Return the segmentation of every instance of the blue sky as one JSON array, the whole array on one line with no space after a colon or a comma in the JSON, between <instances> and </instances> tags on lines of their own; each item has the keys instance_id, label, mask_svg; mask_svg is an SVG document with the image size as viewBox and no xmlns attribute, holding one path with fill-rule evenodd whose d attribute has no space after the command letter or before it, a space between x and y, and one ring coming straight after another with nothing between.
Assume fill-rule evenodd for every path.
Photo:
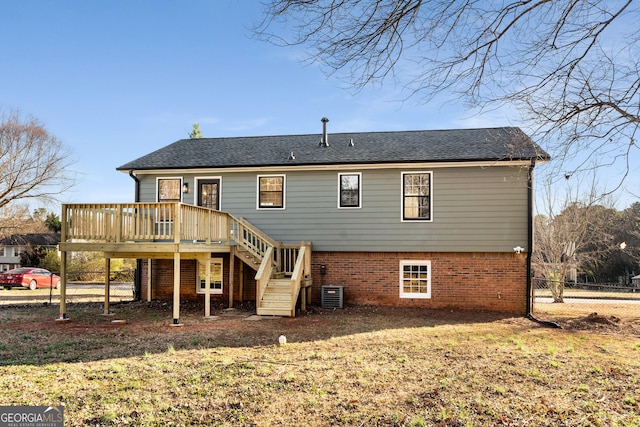
<instances>
[{"instance_id":1,"label":"blue sky","mask_svg":"<svg viewBox=\"0 0 640 427\"><path fill-rule=\"evenodd\" d=\"M250 27L261 19L261 3L254 0L195 0L185 1L149 0L56 0L0 1L0 38L3 42L2 66L0 70L0 108L3 112L19 109L23 115L34 115L72 151L79 183L61 199L64 203L133 202L135 185L127 175L116 171L116 167L177 140L188 136L194 122L198 122L204 137L321 133L321 117L329 117L329 132L404 130L523 125L502 111L475 117L454 104L420 104L417 99L400 102L399 89L390 84L353 93L339 80L325 76L317 66L303 63L304 52L296 49L276 47L252 38Z\"/></svg>"}]
</instances>

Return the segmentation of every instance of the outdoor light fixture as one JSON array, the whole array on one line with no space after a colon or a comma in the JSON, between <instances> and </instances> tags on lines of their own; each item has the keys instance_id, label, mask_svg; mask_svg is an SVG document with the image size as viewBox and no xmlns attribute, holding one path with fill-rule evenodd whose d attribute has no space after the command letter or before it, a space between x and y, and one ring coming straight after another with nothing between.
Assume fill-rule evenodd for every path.
<instances>
[{"instance_id":1,"label":"outdoor light fixture","mask_svg":"<svg viewBox=\"0 0 640 427\"><path fill-rule=\"evenodd\" d=\"M186 181L184 184L183 182L182 191L184 193L188 193L189 191L189 185Z\"/></svg>"}]
</instances>

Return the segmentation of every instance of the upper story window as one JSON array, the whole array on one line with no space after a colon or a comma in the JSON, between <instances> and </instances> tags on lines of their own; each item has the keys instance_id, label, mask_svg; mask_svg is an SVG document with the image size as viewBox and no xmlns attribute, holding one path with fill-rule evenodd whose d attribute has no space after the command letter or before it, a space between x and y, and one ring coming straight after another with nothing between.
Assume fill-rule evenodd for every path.
<instances>
[{"instance_id":1,"label":"upper story window","mask_svg":"<svg viewBox=\"0 0 640 427\"><path fill-rule=\"evenodd\" d=\"M285 175L270 175L268 176L258 176L258 209L285 209Z\"/></svg>"},{"instance_id":2,"label":"upper story window","mask_svg":"<svg viewBox=\"0 0 640 427\"><path fill-rule=\"evenodd\" d=\"M157 202L181 202L181 194L182 178L157 178ZM157 208L157 221L167 223L173 222L174 210L172 205L164 205Z\"/></svg>"},{"instance_id":3,"label":"upper story window","mask_svg":"<svg viewBox=\"0 0 640 427\"><path fill-rule=\"evenodd\" d=\"M402 221L428 221L432 220L432 172L402 172L402 190L403 194L402 207Z\"/></svg>"},{"instance_id":4,"label":"upper story window","mask_svg":"<svg viewBox=\"0 0 640 427\"><path fill-rule=\"evenodd\" d=\"M157 178L157 202L181 202L181 194L182 178Z\"/></svg>"},{"instance_id":5,"label":"upper story window","mask_svg":"<svg viewBox=\"0 0 640 427\"><path fill-rule=\"evenodd\" d=\"M339 208L361 208L361 173L339 173Z\"/></svg>"}]
</instances>

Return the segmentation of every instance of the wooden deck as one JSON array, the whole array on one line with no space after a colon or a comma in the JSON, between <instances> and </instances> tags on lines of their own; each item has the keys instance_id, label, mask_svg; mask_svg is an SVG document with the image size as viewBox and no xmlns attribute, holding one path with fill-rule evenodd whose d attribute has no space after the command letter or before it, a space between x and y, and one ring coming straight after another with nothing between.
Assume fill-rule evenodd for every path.
<instances>
[{"instance_id":1,"label":"wooden deck","mask_svg":"<svg viewBox=\"0 0 640 427\"><path fill-rule=\"evenodd\" d=\"M181 203L128 203L124 204L63 204L62 209L62 225L59 249L61 253L61 302L66 289L66 253L71 252L95 251L104 253L107 264L111 258L158 259L174 259L174 324L179 324L180 259L195 259L204 263L210 261L212 253L230 253L232 261L236 257L256 270L257 292L256 299L257 315L295 316L296 303L300 294L303 308L309 298L308 290L311 285L311 244L303 242L297 245L283 244L274 240L244 219L238 219L228 213ZM207 289L205 296L205 315L209 316L208 309L210 296ZM60 312L61 319L66 318L65 308L62 302ZM230 283L230 305L233 304L232 294L233 284ZM109 287L108 276L105 280L105 286ZM109 302L105 299L105 312Z\"/></svg>"}]
</instances>

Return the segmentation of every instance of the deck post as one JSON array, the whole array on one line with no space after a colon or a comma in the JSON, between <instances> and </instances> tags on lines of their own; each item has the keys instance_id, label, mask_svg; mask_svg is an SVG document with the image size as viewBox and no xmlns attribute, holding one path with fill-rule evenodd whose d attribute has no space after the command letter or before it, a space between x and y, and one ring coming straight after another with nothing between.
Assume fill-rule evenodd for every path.
<instances>
[{"instance_id":1,"label":"deck post","mask_svg":"<svg viewBox=\"0 0 640 427\"><path fill-rule=\"evenodd\" d=\"M239 284L238 288L239 298L240 303L243 303L244 287L244 263L239 263Z\"/></svg>"},{"instance_id":2,"label":"deck post","mask_svg":"<svg viewBox=\"0 0 640 427\"><path fill-rule=\"evenodd\" d=\"M67 254L66 250L61 252L60 267L60 275L61 279L60 288L60 311L58 321L64 321L68 320L66 312L66 289L67 279L66 275L67 265Z\"/></svg>"},{"instance_id":3,"label":"deck post","mask_svg":"<svg viewBox=\"0 0 640 427\"><path fill-rule=\"evenodd\" d=\"M307 296L308 288L306 287L301 287L301 309L303 312L306 311L306 301L307 299L306 294Z\"/></svg>"},{"instance_id":4,"label":"deck post","mask_svg":"<svg viewBox=\"0 0 640 427\"><path fill-rule=\"evenodd\" d=\"M209 253L205 263L206 267L205 286L205 317L210 317L211 293L210 285L211 281L211 254ZM200 261L198 259L198 270L200 265Z\"/></svg>"},{"instance_id":5,"label":"deck post","mask_svg":"<svg viewBox=\"0 0 640 427\"><path fill-rule=\"evenodd\" d=\"M235 270L234 272L235 264L235 246L231 246L230 250L229 263L229 308L233 308L233 302L234 282Z\"/></svg>"},{"instance_id":6,"label":"deck post","mask_svg":"<svg viewBox=\"0 0 640 427\"><path fill-rule=\"evenodd\" d=\"M111 315L110 308L110 258L105 256L105 291L104 308L103 315Z\"/></svg>"},{"instance_id":7,"label":"deck post","mask_svg":"<svg viewBox=\"0 0 640 427\"><path fill-rule=\"evenodd\" d=\"M151 290L152 282L152 260L150 257L147 261L147 302L151 302L152 296L152 288Z\"/></svg>"},{"instance_id":8,"label":"deck post","mask_svg":"<svg viewBox=\"0 0 640 427\"><path fill-rule=\"evenodd\" d=\"M173 301L173 321L171 326L182 326L179 321L180 299L180 270L181 266L180 259L180 253L175 251L174 256L174 278Z\"/></svg>"}]
</instances>

